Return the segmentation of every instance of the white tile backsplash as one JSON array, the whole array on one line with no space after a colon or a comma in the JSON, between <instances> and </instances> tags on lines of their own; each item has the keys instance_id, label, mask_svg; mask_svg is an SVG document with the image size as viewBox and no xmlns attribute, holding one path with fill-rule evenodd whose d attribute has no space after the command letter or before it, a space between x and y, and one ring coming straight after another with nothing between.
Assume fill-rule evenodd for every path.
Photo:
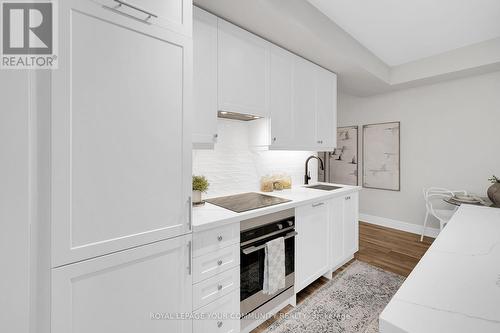
<instances>
[{"instance_id":1,"label":"white tile backsplash","mask_svg":"<svg viewBox=\"0 0 500 333\"><path fill-rule=\"evenodd\" d=\"M249 144L249 123L241 121L218 119L218 142L213 150L193 150L193 174L206 176L210 184L209 191L204 195L208 197L225 195L239 192L258 191L260 179L263 175L278 173L286 173L290 175L294 185L303 185L304 163L308 156L317 154L315 152L293 151L269 151L250 149ZM317 180L317 161L311 161L310 167L313 182Z\"/></svg>"}]
</instances>

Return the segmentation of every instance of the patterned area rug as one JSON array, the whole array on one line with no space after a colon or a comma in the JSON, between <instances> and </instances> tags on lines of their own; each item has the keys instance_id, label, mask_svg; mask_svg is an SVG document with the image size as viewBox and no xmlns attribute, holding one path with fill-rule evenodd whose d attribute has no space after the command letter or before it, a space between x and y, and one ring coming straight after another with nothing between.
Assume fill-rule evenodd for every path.
<instances>
[{"instance_id":1,"label":"patterned area rug","mask_svg":"<svg viewBox=\"0 0 500 333\"><path fill-rule=\"evenodd\" d=\"M270 333L356 333L378 333L378 316L404 281L404 277L380 269L359 261L355 261L306 300L270 326L265 332Z\"/></svg>"}]
</instances>

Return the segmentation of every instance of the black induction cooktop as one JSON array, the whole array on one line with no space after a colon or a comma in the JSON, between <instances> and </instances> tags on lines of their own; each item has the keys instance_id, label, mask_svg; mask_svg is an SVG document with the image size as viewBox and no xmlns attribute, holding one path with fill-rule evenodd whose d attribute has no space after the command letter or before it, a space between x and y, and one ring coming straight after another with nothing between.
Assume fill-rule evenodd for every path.
<instances>
[{"instance_id":1,"label":"black induction cooktop","mask_svg":"<svg viewBox=\"0 0 500 333\"><path fill-rule=\"evenodd\" d=\"M216 205L234 212L239 213L261 208L275 205L292 201L290 200L277 197L258 193L250 192L251 193L246 193L235 195L206 199L205 201L212 204Z\"/></svg>"}]
</instances>

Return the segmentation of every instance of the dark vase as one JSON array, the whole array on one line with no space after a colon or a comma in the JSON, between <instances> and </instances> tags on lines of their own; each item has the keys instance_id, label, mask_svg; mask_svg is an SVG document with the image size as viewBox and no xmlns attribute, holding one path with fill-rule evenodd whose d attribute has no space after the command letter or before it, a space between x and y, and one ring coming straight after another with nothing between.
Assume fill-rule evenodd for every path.
<instances>
[{"instance_id":1,"label":"dark vase","mask_svg":"<svg viewBox=\"0 0 500 333\"><path fill-rule=\"evenodd\" d=\"M497 182L490 186L487 192L489 198L495 205L496 206L500 206L500 182Z\"/></svg>"}]
</instances>

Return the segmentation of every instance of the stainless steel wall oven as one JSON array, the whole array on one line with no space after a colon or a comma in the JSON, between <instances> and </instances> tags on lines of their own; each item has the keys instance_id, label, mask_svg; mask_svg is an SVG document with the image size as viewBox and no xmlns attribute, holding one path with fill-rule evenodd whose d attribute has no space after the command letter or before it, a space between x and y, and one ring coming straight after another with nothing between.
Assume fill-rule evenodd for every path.
<instances>
[{"instance_id":1,"label":"stainless steel wall oven","mask_svg":"<svg viewBox=\"0 0 500 333\"><path fill-rule=\"evenodd\" d=\"M294 279L294 272L295 234L295 224L294 209L287 210L247 220L241 222L241 230L240 237L241 245L240 258L241 262L240 289L240 310L243 317L256 310L263 305L272 301L278 296L287 291L293 291ZM285 288L282 289L271 295L263 294L263 287L265 250L265 243L279 237L284 237L285 247Z\"/></svg>"}]
</instances>

